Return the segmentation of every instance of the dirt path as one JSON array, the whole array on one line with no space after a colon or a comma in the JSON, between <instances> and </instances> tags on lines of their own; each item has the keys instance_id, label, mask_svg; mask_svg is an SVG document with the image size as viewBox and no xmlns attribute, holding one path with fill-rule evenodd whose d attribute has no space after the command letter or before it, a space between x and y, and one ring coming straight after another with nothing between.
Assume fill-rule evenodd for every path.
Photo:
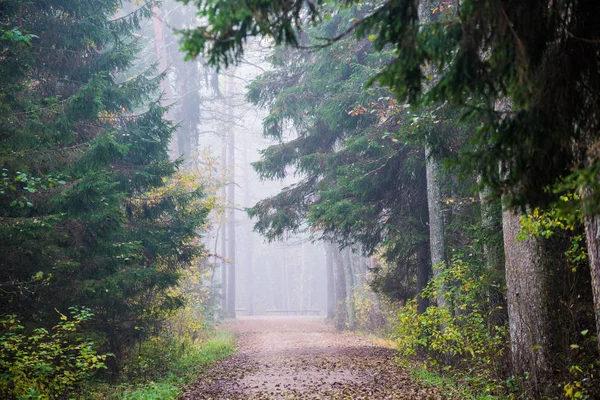
<instances>
[{"instance_id":1,"label":"dirt path","mask_svg":"<svg viewBox=\"0 0 600 400\"><path fill-rule=\"evenodd\" d=\"M187 399L440 399L432 388L423 388L414 384L406 373L396 367L393 350L378 346L367 339L351 334L336 333L329 325L309 317L247 317L225 324L225 328L234 331L238 340L238 354L220 362L200 376L197 382L188 387L182 398Z\"/></svg>"}]
</instances>

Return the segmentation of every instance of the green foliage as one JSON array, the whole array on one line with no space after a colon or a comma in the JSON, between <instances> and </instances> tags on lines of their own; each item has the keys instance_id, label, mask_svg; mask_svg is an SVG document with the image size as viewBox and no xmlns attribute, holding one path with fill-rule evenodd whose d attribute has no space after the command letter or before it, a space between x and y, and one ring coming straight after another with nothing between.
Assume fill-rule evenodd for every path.
<instances>
[{"instance_id":1,"label":"green foliage","mask_svg":"<svg viewBox=\"0 0 600 400\"><path fill-rule=\"evenodd\" d=\"M220 332L206 332L204 340L194 341L189 338L179 338L173 335L165 334L158 336L151 336L137 347L123 367L123 381L130 382L157 381L170 375L175 375L181 378L191 379L202 367L232 354L234 341L232 333Z\"/></svg>"},{"instance_id":2,"label":"green foliage","mask_svg":"<svg viewBox=\"0 0 600 400\"><path fill-rule=\"evenodd\" d=\"M372 253L380 246L396 268L378 282L377 289L396 299L405 299L414 296L413 287L396 290L390 282L402 280L407 274L411 280L416 268L427 260L412 261L419 246L426 245L428 232L425 184L424 154L418 142L407 138L412 135L408 127L408 110L400 106L387 89L375 86L365 89L371 76L379 71L392 56L386 52L376 52L368 39L358 41L344 40L314 53L278 49L270 60L276 69L262 75L250 85L248 97L254 103L268 108L269 113L264 122L264 135L278 142L263 151L261 160L253 165L263 179L281 179L292 169L303 178L300 182L282 190L279 194L259 202L248 211L257 220L254 228L272 241L304 228L308 222L315 235L345 245L355 245L365 253ZM352 26L352 20L364 16L365 9L357 5L332 14L323 24L308 31L313 36L336 35ZM283 128L292 125L298 136L289 140L285 137ZM336 5L330 4L332 12Z\"/></svg>"},{"instance_id":3,"label":"green foliage","mask_svg":"<svg viewBox=\"0 0 600 400\"><path fill-rule=\"evenodd\" d=\"M181 388L197 379L199 371L210 367L214 362L227 357L235 352L235 339L232 333L225 331L205 331L206 338L198 342L194 342L188 338L178 338L174 336L153 336L142 343L132 355L124 367L126 372L122 379L123 383L109 387L99 386L92 389L90 397L104 397L135 400L159 400L176 399L181 393Z\"/></svg>"},{"instance_id":4,"label":"green foliage","mask_svg":"<svg viewBox=\"0 0 600 400\"><path fill-rule=\"evenodd\" d=\"M424 314L418 314L416 300L410 300L399 312L395 335L399 351L405 362L409 362L416 354L425 354L429 366L455 366L457 373L466 371L475 376L478 382L473 382L480 390L497 393L501 381L498 371L506 347L507 333L505 326L488 326L488 312L485 307L487 292L486 271L475 264L459 259L454 259L452 263L442 269L442 272L431 280L421 296L434 298L439 294L443 282L450 288L444 295L451 305L452 309L441 309L436 306L429 306Z\"/></svg>"},{"instance_id":5,"label":"green foliage","mask_svg":"<svg viewBox=\"0 0 600 400\"><path fill-rule=\"evenodd\" d=\"M152 66L134 75L130 70L141 47L136 34L142 20L151 16L155 1L149 1L130 13L116 18L123 4L114 0L45 2L12 0L0 4L0 33L7 37L0 62L0 245L3 257L0 261L0 314L20 314L24 325L51 327L55 308L64 314L71 304L81 304L93 310L95 318L84 325L85 333L94 336L101 347L116 356L106 360L109 372L114 378L131 347L160 326L168 316L183 305L183 295L171 290L179 283L182 271L204 252L197 236L205 225L212 202L204 201L202 184L183 185L177 174L181 161L172 162L169 157L169 141L176 128L166 117L166 110L157 99L161 76Z\"/></svg>"},{"instance_id":6,"label":"green foliage","mask_svg":"<svg viewBox=\"0 0 600 400\"><path fill-rule=\"evenodd\" d=\"M478 173L497 197L502 193L509 204L546 204L554 198L543 189L573 172L582 188L593 188L593 196L581 199L588 204L599 204L595 196L598 192L598 153L594 146L598 139L600 96L598 44L599 28L595 21L600 5L587 1L529 3L516 0L470 0L457 3L449 1L436 3L401 0L390 2L349 2L363 7L363 13L350 21L348 29L317 36L319 45L333 45L354 33L359 38L367 38L377 51L393 49L393 59L373 75L373 79L390 88L401 101L407 99L414 105L447 101L456 106L467 106L464 117L481 123L473 142L474 146L463 154L462 163ZM266 2L260 0L244 2L242 7L235 1L195 0L201 14L208 17L210 22L184 32L183 47L191 58L203 53L216 67L240 60L244 44L251 36L266 36L293 46L299 46L300 30L321 21L320 15L328 22L343 12L348 2L322 2L281 0ZM493 105L497 99L510 99L513 111L497 112ZM298 11L305 7L308 19L301 26ZM566 12L571 16L567 21L563 17Z\"/></svg>"},{"instance_id":7,"label":"green foliage","mask_svg":"<svg viewBox=\"0 0 600 400\"><path fill-rule=\"evenodd\" d=\"M565 253L566 258L570 265L573 272L576 272L578 267L586 267L588 258L585 242L585 235L581 232L582 216L581 209L564 209L563 204L580 200L578 195L571 193L561 195L558 202L554 204L550 210L546 211L536 208L526 215L521 216L520 220L521 224L521 231L518 236L518 240L525 240L530 236L543 237L547 239L560 232L573 232L570 236L570 245L568 249Z\"/></svg>"},{"instance_id":8,"label":"green foliage","mask_svg":"<svg viewBox=\"0 0 600 400\"><path fill-rule=\"evenodd\" d=\"M185 5L191 2L197 5L199 14L206 22L200 26L182 31L182 49L191 59L205 53L209 55L208 63L218 67L225 66L238 61L243 53L243 46L248 38L254 36L271 36L277 44L287 43L298 44L296 29L300 24L302 13L306 5L313 11L315 6L310 2L287 2L254 0L247 2L224 2L216 0L181 0ZM281 15L285 16L276 24L272 24L271 15Z\"/></svg>"},{"instance_id":9,"label":"green foliage","mask_svg":"<svg viewBox=\"0 0 600 400\"><path fill-rule=\"evenodd\" d=\"M598 384L599 381L598 376L600 372L600 362L597 360L591 360L583 365L572 365L569 370L570 378L568 382L563 386L564 394L567 399L580 399L584 400L597 398L600 394L600 390ZM587 336L587 332L582 332L583 336Z\"/></svg>"},{"instance_id":10,"label":"green foliage","mask_svg":"<svg viewBox=\"0 0 600 400\"><path fill-rule=\"evenodd\" d=\"M108 355L99 355L96 350L96 345L89 339L81 337L81 325L94 316L88 308L70 308L71 318L59 313L61 321L49 331L43 328L37 328L30 331L20 324L15 315L8 315L1 320L2 328L0 332L0 393L3 398L34 399L55 399L76 396L81 390L87 379L95 372L106 367L105 362Z\"/></svg>"},{"instance_id":11,"label":"green foliage","mask_svg":"<svg viewBox=\"0 0 600 400\"><path fill-rule=\"evenodd\" d=\"M482 393L478 393L469 383L469 378L467 375L463 380L433 371L425 365L417 362L409 366L409 370L414 380L423 386L436 388L439 394L445 398L452 398L476 400L491 400L504 398L504 396L500 396Z\"/></svg>"}]
</instances>

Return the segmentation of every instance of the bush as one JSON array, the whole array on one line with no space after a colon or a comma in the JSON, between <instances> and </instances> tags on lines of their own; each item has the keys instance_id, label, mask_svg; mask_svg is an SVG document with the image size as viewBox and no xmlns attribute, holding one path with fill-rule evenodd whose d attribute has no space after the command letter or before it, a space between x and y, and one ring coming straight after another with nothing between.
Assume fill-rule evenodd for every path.
<instances>
[{"instance_id":1,"label":"bush","mask_svg":"<svg viewBox=\"0 0 600 400\"><path fill-rule=\"evenodd\" d=\"M440 273L430 281L421 296L435 298L439 293L443 282L449 290L443 294L451 306L450 310L431 306L422 314L418 314L416 300L410 300L399 312L395 335L400 353L405 360L422 353L430 366L452 366L466 372L473 372L478 378L477 386L482 386L486 392L498 390L501 379L498 372L506 346L506 326L488 326L488 315L490 311L485 309L487 278L485 270L462 260L456 259Z\"/></svg>"},{"instance_id":2,"label":"bush","mask_svg":"<svg viewBox=\"0 0 600 400\"><path fill-rule=\"evenodd\" d=\"M49 399L66 398L80 392L84 381L97 370L104 368L107 355L98 355L91 340L82 338L77 332L81 324L93 316L88 308L70 308L71 319L59 312L61 321L49 331L43 328L34 329L31 333L26 333L15 315L7 315L1 321L3 332L0 336L0 394L2 398L31 399Z\"/></svg>"},{"instance_id":3,"label":"bush","mask_svg":"<svg viewBox=\"0 0 600 400\"><path fill-rule=\"evenodd\" d=\"M229 333L219 331L203 343L195 343L187 339L183 339L172 336L154 336L143 342L129 360L124 363L122 378L124 382L156 381L169 376L185 377L189 375L195 375L201 367L228 356L234 352L234 337Z\"/></svg>"},{"instance_id":4,"label":"bush","mask_svg":"<svg viewBox=\"0 0 600 400\"><path fill-rule=\"evenodd\" d=\"M203 342L194 342L174 336L170 337L153 337L142 343L139 352L133 356L125 363L122 378L122 383L118 385L96 385L90 398L116 398L124 400L165 400L177 398L181 392L181 387L192 382L197 378L199 371L217 361L233 354L235 350L234 337L230 332L213 331L211 337Z\"/></svg>"}]
</instances>

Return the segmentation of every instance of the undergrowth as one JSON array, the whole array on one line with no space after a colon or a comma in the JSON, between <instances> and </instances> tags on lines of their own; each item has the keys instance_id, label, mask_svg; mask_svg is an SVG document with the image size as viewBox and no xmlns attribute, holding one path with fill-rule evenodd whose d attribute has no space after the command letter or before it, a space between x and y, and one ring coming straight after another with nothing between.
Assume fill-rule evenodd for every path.
<instances>
[{"instance_id":1,"label":"undergrowth","mask_svg":"<svg viewBox=\"0 0 600 400\"><path fill-rule=\"evenodd\" d=\"M177 398L181 393L181 388L195 380L202 369L206 368L216 361L227 357L235 352L235 338L230 332L222 331L216 331L212 336L200 343L172 338L154 337L143 343L135 354L123 368L123 376L120 383L116 385L98 384L90 391L86 399L153 400L167 400Z\"/></svg>"},{"instance_id":2,"label":"undergrowth","mask_svg":"<svg viewBox=\"0 0 600 400\"><path fill-rule=\"evenodd\" d=\"M443 374L435 372L422 363L416 362L407 367L414 381L425 387L434 387L443 398L467 399L472 400L494 400L503 398L487 394L474 393L472 386L467 382L462 382L454 376L447 374Z\"/></svg>"}]
</instances>

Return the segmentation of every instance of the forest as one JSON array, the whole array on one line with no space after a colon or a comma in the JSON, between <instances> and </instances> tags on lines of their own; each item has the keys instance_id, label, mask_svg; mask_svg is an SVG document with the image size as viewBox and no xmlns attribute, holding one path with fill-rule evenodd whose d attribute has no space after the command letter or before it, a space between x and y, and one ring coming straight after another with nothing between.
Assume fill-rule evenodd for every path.
<instances>
[{"instance_id":1,"label":"forest","mask_svg":"<svg viewBox=\"0 0 600 400\"><path fill-rule=\"evenodd\" d=\"M600 23L600 2L591 0L161 0L1 0L0 9L0 399L600 399Z\"/></svg>"}]
</instances>

